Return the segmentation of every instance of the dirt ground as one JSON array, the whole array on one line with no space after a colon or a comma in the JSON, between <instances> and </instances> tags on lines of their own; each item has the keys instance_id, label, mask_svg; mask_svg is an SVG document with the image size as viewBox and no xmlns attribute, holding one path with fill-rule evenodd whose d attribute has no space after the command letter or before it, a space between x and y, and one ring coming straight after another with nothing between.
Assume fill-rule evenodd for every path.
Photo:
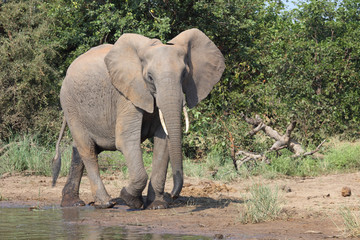
<instances>
[{"instance_id":1,"label":"dirt ground","mask_svg":"<svg viewBox=\"0 0 360 240\"><path fill-rule=\"evenodd\" d=\"M95 224L103 226L123 226L156 233L193 234L207 236L220 239L306 239L346 238L343 231L344 227L338 210L344 206L354 209L359 206L360 194L360 173L352 173L306 178L295 177L271 180L259 177L243 180L239 182L223 183L209 180L189 178L185 178L185 184L180 198L173 203L169 209L159 210L128 211L126 206L117 206L113 209L95 211L90 218L82 219L81 224ZM56 187L51 187L51 178L45 177L20 174L15 175L5 174L0 179L0 195L2 203L48 206L53 205L60 205L61 191L67 178L59 178ZM277 220L254 224L242 224L239 220L240 212L244 203L244 199L249 193L249 187L256 183L260 183L279 188L283 202L283 215ZM126 181L120 176L112 175L103 177L104 184L112 197L117 197L122 187L126 185ZM92 202L88 178L84 177L82 183L80 193L82 199L86 202ZM344 186L351 188L353 194L348 197L343 197L341 191ZM171 179L166 183L166 191L170 192L172 184Z\"/></svg>"}]
</instances>

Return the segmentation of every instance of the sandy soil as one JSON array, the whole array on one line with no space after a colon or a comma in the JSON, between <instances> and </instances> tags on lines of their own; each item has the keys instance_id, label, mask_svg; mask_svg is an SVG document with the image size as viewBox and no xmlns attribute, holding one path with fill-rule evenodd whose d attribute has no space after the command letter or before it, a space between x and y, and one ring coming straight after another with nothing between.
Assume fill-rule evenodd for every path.
<instances>
[{"instance_id":1,"label":"sandy soil","mask_svg":"<svg viewBox=\"0 0 360 240\"><path fill-rule=\"evenodd\" d=\"M221 239L319 239L334 238L341 239L345 238L342 221L339 215L339 209L344 206L354 209L359 206L360 186L360 173L332 175L311 178L289 178L270 180L259 177L225 184L220 182L201 179L186 178L184 187L180 198L173 203L169 209L159 210L128 211L126 206L117 206L113 209L107 209L94 212L90 218L82 219L81 224L95 224L103 226L124 226L128 228L136 228L147 232L203 235ZM0 179L0 189L1 205L11 204L42 205L40 206L59 205L61 197L61 191L65 183L66 178L59 178L56 188L51 187L51 178L48 177L4 174ZM281 196L284 201L282 216L277 220L254 224L242 224L239 220L240 212L244 203L244 199L249 193L249 187L257 183L265 184L280 188ZM126 185L126 181L120 176L113 175L102 177L108 191L112 197L117 197L122 187ZM92 201L88 179L84 177L82 183L80 193L82 199L86 202ZM349 197L343 197L341 191L344 186L351 188L353 194ZM172 185L170 179L166 186L166 190L170 192Z\"/></svg>"}]
</instances>

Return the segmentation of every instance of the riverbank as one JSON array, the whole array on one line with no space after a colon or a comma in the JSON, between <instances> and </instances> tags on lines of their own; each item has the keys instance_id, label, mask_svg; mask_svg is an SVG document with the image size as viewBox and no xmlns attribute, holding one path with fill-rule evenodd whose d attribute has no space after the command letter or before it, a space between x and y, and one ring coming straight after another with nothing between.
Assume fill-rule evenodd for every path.
<instances>
[{"instance_id":1,"label":"riverbank","mask_svg":"<svg viewBox=\"0 0 360 240\"><path fill-rule=\"evenodd\" d=\"M81 220L78 224L88 224L106 226L123 226L127 228L135 228L146 232L159 233L190 234L239 239L300 239L345 238L344 225L340 212L345 206L358 214L360 173L348 173L306 178L296 177L276 179L272 180L259 177L254 177L237 182L224 183L205 179L185 178L185 184L180 198L172 202L169 209L157 210L129 211L126 206L117 205L112 209L98 210L94 211L87 217ZM39 208L46 206L53 206L58 207L61 199L61 191L66 181L66 177L61 177L55 187L51 187L51 177L46 177L21 174L4 174L0 180L0 189L1 205L24 205ZM276 220L253 224L242 224L240 217L250 189L255 183L268 186L272 189L279 189L279 197L281 201L281 213ZM103 180L107 190L112 197L117 197L122 187L126 185L127 180L120 175L105 175ZM91 195L89 181L85 176L81 182L80 197L87 203L93 200ZM341 191L344 186L351 188L353 194L348 197L343 197ZM166 185L166 191L170 191L172 186L170 178Z\"/></svg>"}]
</instances>

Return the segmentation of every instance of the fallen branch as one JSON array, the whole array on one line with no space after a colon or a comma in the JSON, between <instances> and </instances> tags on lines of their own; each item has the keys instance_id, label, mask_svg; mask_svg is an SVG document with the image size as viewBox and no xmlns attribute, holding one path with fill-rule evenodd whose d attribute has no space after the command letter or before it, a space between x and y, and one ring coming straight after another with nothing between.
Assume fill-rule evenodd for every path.
<instances>
[{"instance_id":1,"label":"fallen branch","mask_svg":"<svg viewBox=\"0 0 360 240\"><path fill-rule=\"evenodd\" d=\"M253 118L249 118L242 114L243 119L254 127L248 134L252 136L261 130L267 135L272 138L276 140L276 141L270 149L270 150L275 151L285 148L289 148L289 150L293 152L295 156L298 156L304 154L305 152L301 145L296 141L293 139L291 139L291 134L294 129L296 125L296 121L291 122L289 126L288 126L285 134L284 135L280 135L277 131L272 128L264 123L262 119L257 115Z\"/></svg>"},{"instance_id":2,"label":"fallen branch","mask_svg":"<svg viewBox=\"0 0 360 240\"><path fill-rule=\"evenodd\" d=\"M251 161L260 161L265 163L268 164L270 163L269 159L264 155L266 154L259 154L251 152L248 152L240 150L236 153L236 156L243 155L245 156L241 159L240 160L236 160L236 165L239 167L245 163Z\"/></svg>"},{"instance_id":3,"label":"fallen branch","mask_svg":"<svg viewBox=\"0 0 360 240\"><path fill-rule=\"evenodd\" d=\"M320 150L321 146L327 141L325 140L323 140L317 147L315 150L308 152L304 153L303 156L307 156L312 155Z\"/></svg>"},{"instance_id":4,"label":"fallen branch","mask_svg":"<svg viewBox=\"0 0 360 240\"><path fill-rule=\"evenodd\" d=\"M293 158L300 157L305 157L313 154L319 151L321 147L325 142L326 140L322 141L320 145L314 150L309 152L305 152L300 143L290 137L296 126L296 121L292 121L288 126L286 130L285 134L282 135L271 127L265 124L261 118L257 114L254 118L250 118L241 113L241 117L248 123L253 126L253 130L249 131L248 135L252 136L256 134L257 132L262 131L268 136L272 138L276 141L269 150L262 154L255 153L251 152L241 151L243 150L238 151L235 155L234 164L236 171L242 165L250 161L260 161L269 164L270 160L266 156L267 152L275 151L277 152L282 149L287 148L294 153L292 156ZM239 155L243 155L244 157L240 159L236 159Z\"/></svg>"}]
</instances>

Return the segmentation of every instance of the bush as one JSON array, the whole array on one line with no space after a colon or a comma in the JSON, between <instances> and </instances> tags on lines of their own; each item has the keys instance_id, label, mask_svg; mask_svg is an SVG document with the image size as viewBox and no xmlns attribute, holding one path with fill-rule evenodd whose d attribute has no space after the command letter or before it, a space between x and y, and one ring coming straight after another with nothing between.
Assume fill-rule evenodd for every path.
<instances>
[{"instance_id":1,"label":"bush","mask_svg":"<svg viewBox=\"0 0 360 240\"><path fill-rule=\"evenodd\" d=\"M52 140L57 139L52 137L60 126L59 113L58 95L60 87L60 76L56 68L56 60L58 56L56 50L58 46L58 42L54 41L54 36L51 30L52 21L46 17L46 11L43 7L42 1L34 0L24 2L20 1L12 1L1 5L0 12L0 110L0 139L7 140L14 134L38 133L41 141Z\"/></svg>"}]
</instances>

